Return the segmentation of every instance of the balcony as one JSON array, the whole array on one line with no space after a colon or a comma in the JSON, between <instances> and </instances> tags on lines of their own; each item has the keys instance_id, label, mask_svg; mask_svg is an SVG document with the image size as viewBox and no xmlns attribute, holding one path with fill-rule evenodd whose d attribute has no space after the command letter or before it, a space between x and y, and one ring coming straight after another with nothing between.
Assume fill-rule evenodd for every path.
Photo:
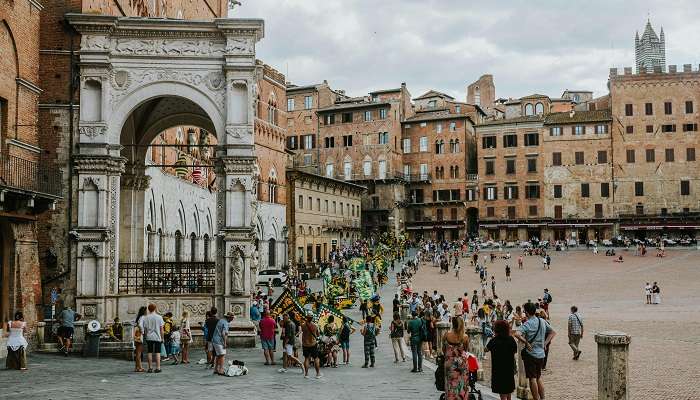
<instances>
[{"instance_id":1,"label":"balcony","mask_svg":"<svg viewBox=\"0 0 700 400\"><path fill-rule=\"evenodd\" d=\"M430 183L432 179L432 177L430 173L421 173L417 174L401 174L404 180L409 183Z\"/></svg>"},{"instance_id":2,"label":"balcony","mask_svg":"<svg viewBox=\"0 0 700 400\"><path fill-rule=\"evenodd\" d=\"M324 227L329 231L352 230L356 230L360 228L360 220L346 219L339 220L330 220L328 219L324 220Z\"/></svg>"},{"instance_id":3,"label":"balcony","mask_svg":"<svg viewBox=\"0 0 700 400\"><path fill-rule=\"evenodd\" d=\"M6 153L0 154L0 188L8 188L13 191L41 195L46 197L61 198L61 171L47 161L41 159L37 161L30 160Z\"/></svg>"},{"instance_id":4,"label":"balcony","mask_svg":"<svg viewBox=\"0 0 700 400\"><path fill-rule=\"evenodd\" d=\"M214 262L143 262L139 263L120 263L118 282L119 294L192 294L196 293L207 294L213 294L215 289L215 279L216 267Z\"/></svg>"}]
</instances>

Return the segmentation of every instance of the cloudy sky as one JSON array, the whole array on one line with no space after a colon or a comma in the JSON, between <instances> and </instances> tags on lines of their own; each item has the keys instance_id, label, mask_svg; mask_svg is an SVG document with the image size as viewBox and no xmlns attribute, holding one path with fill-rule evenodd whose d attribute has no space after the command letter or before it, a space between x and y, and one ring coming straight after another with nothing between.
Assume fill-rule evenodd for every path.
<instances>
[{"instance_id":1,"label":"cloudy sky","mask_svg":"<svg viewBox=\"0 0 700 400\"><path fill-rule=\"evenodd\" d=\"M585 0L571 1L549 0L508 0L486 1L448 0L240 0L244 4L234 10L231 16L264 18L265 22L265 37L258 45L258 57L287 75L288 80L299 85L315 83L327 78L332 88L345 89L350 95L361 95L373 90L397 87L405 81L414 98L430 89L446 92L458 99L465 99L466 85L486 73L493 73L498 97L518 97L537 92L557 97L567 88L593 90L597 96L605 94L609 67L634 66L634 35L636 30L643 31L648 15L658 34L661 24L666 34L667 64L693 63L695 70L700 62L700 7L697 0Z\"/></svg>"}]
</instances>

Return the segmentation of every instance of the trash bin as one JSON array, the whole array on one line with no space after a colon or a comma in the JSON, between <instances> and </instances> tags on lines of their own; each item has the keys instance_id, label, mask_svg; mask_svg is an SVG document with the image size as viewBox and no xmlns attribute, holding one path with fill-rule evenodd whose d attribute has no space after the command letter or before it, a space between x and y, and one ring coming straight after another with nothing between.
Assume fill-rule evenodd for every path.
<instances>
[{"instance_id":1,"label":"trash bin","mask_svg":"<svg viewBox=\"0 0 700 400\"><path fill-rule=\"evenodd\" d=\"M88 332L85 339L86 340L83 349L83 357L99 357L100 342L101 332Z\"/></svg>"}]
</instances>

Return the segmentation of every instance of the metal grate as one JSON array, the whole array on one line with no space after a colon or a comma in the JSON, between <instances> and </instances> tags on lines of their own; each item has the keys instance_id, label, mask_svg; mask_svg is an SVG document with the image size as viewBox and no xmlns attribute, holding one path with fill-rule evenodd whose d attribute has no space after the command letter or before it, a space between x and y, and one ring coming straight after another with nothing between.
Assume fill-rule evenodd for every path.
<instances>
[{"instance_id":1,"label":"metal grate","mask_svg":"<svg viewBox=\"0 0 700 400\"><path fill-rule=\"evenodd\" d=\"M120 263L119 276L119 294L180 294L203 293L213 293L215 289L216 268L214 262L143 262L139 263Z\"/></svg>"}]
</instances>

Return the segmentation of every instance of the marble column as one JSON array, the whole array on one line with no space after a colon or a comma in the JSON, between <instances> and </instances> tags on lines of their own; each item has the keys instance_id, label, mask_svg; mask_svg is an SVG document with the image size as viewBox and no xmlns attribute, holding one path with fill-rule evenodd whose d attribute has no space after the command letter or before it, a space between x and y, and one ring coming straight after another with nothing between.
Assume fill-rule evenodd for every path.
<instances>
[{"instance_id":1,"label":"marble column","mask_svg":"<svg viewBox=\"0 0 700 400\"><path fill-rule=\"evenodd\" d=\"M484 351L482 340L482 331L480 327L474 326L467 326L466 329L467 336L469 337L469 347L468 351L473 354L478 358L479 362L479 369L477 372L477 380L483 380L484 372L483 374Z\"/></svg>"},{"instance_id":2,"label":"marble column","mask_svg":"<svg viewBox=\"0 0 700 400\"><path fill-rule=\"evenodd\" d=\"M445 334L449 331L450 327L450 323L445 321L440 321L436 323L437 344L437 348L436 350L438 355L443 355L443 338Z\"/></svg>"},{"instance_id":3,"label":"marble column","mask_svg":"<svg viewBox=\"0 0 700 400\"><path fill-rule=\"evenodd\" d=\"M595 338L598 348L598 400L625 400L629 398L628 385L628 365L629 345L631 340L630 336L622 332L616 331L606 331L595 334Z\"/></svg>"}]
</instances>

